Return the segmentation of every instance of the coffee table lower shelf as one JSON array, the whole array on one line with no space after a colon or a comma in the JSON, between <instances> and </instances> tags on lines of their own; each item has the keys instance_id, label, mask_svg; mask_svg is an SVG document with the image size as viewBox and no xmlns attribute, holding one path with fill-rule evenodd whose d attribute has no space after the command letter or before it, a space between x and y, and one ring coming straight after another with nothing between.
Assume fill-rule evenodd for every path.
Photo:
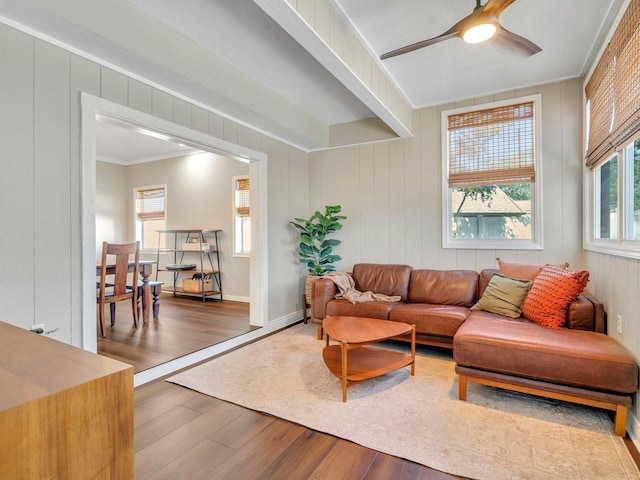
<instances>
[{"instance_id":1,"label":"coffee table lower shelf","mask_svg":"<svg viewBox=\"0 0 640 480\"><path fill-rule=\"evenodd\" d=\"M339 344L326 346L323 350L323 358L326 365L332 373L342 380L343 392L343 401L346 402L347 396L346 388L351 384L383 375L406 366L412 365L412 376L414 372L413 359L411 355L396 351L385 349L359 345ZM347 350L343 353L343 347Z\"/></svg>"}]
</instances>

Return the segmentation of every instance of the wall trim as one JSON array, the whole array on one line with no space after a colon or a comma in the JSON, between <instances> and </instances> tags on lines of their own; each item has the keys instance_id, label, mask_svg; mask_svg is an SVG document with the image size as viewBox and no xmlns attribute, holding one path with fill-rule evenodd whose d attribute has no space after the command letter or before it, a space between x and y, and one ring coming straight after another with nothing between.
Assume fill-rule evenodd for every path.
<instances>
[{"instance_id":1,"label":"wall trim","mask_svg":"<svg viewBox=\"0 0 640 480\"><path fill-rule=\"evenodd\" d=\"M250 297L242 296L237 296L233 295L223 294L224 301L225 300L238 302L245 303L250 303Z\"/></svg>"}]
</instances>

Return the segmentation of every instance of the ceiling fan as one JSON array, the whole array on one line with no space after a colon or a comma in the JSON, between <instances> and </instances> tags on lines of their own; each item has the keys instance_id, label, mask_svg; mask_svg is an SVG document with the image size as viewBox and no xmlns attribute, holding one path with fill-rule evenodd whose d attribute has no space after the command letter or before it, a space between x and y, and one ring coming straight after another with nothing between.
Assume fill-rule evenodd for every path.
<instances>
[{"instance_id":1,"label":"ceiling fan","mask_svg":"<svg viewBox=\"0 0 640 480\"><path fill-rule=\"evenodd\" d=\"M504 28L499 22L499 18L502 12L516 0L488 0L485 5L481 5L481 0L476 0L476 6L472 13L456 23L441 35L406 46L383 54L380 58L382 60L423 48L436 43L456 37L461 38L468 43L479 43L487 40L499 50L506 50L526 57L539 53L542 49L532 42Z\"/></svg>"}]
</instances>

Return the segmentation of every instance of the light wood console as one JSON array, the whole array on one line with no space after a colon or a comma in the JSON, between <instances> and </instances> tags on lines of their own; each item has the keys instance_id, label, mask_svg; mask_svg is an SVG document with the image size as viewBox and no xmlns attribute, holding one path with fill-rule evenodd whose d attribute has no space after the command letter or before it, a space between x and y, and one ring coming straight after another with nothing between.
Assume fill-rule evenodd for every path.
<instances>
[{"instance_id":1,"label":"light wood console","mask_svg":"<svg viewBox=\"0 0 640 480\"><path fill-rule=\"evenodd\" d=\"M92 353L5 323L0 322L0 479L133 479L133 368L129 365Z\"/></svg>"}]
</instances>

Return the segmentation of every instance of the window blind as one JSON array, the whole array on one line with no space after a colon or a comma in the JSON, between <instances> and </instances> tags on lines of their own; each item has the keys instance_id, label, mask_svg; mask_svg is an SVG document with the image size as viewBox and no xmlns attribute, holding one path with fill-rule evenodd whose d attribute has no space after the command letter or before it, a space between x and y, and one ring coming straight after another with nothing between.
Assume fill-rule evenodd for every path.
<instances>
[{"instance_id":1,"label":"window blind","mask_svg":"<svg viewBox=\"0 0 640 480\"><path fill-rule=\"evenodd\" d=\"M527 102L448 116L448 132L449 162L448 183L451 188L458 187L533 182L535 181L534 120L534 102Z\"/></svg>"},{"instance_id":2,"label":"window blind","mask_svg":"<svg viewBox=\"0 0 640 480\"><path fill-rule=\"evenodd\" d=\"M156 188L142 189L138 190L136 195L137 207L136 211L138 219L142 221L149 220L161 220L165 218L165 187L158 187Z\"/></svg>"},{"instance_id":3,"label":"window blind","mask_svg":"<svg viewBox=\"0 0 640 480\"><path fill-rule=\"evenodd\" d=\"M640 62L636 61L640 53L640 0L632 0L597 65L585 88L588 116L588 141L585 165L592 169L608 158L613 152L631 139L640 129Z\"/></svg>"},{"instance_id":4,"label":"window blind","mask_svg":"<svg viewBox=\"0 0 640 480\"><path fill-rule=\"evenodd\" d=\"M249 178L243 178L236 181L236 207L237 215L242 218L250 216L250 185Z\"/></svg>"}]
</instances>

